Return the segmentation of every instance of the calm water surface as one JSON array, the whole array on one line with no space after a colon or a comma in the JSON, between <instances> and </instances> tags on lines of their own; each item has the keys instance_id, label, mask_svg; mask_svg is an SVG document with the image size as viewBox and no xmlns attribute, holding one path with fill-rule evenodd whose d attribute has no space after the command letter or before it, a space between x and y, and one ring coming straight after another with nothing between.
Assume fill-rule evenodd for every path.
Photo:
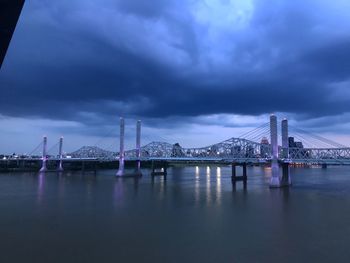
<instances>
[{"instance_id":1,"label":"calm water surface","mask_svg":"<svg viewBox=\"0 0 350 263\"><path fill-rule=\"evenodd\" d=\"M350 167L306 168L292 168L293 187L281 190L268 188L270 170L258 167L248 167L248 184L245 190L240 181L235 188L231 183L229 167L171 167L167 179L159 176L152 180L148 170L144 170L144 176L138 180L131 178L116 179L113 171L100 171L95 173L67 172L60 175L53 173L42 174L24 173L0 174L0 262L350 262Z\"/></svg>"}]
</instances>

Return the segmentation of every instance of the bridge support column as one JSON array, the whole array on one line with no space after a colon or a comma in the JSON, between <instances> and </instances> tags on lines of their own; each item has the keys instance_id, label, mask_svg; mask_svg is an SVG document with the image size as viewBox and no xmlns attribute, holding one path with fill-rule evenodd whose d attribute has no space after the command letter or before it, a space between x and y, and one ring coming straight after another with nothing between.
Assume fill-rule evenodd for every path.
<instances>
[{"instance_id":1,"label":"bridge support column","mask_svg":"<svg viewBox=\"0 0 350 263\"><path fill-rule=\"evenodd\" d=\"M136 126L136 155L137 159L136 164L136 170L135 172L136 176L142 176L141 169L141 159L140 161L141 155L141 122L142 121L138 120Z\"/></svg>"},{"instance_id":2,"label":"bridge support column","mask_svg":"<svg viewBox=\"0 0 350 263\"><path fill-rule=\"evenodd\" d=\"M282 163L282 171L281 186L287 186L291 184L290 173L289 163Z\"/></svg>"},{"instance_id":3,"label":"bridge support column","mask_svg":"<svg viewBox=\"0 0 350 263\"><path fill-rule=\"evenodd\" d=\"M322 169L326 169L327 168L327 164L325 163L322 164Z\"/></svg>"},{"instance_id":4,"label":"bridge support column","mask_svg":"<svg viewBox=\"0 0 350 263\"><path fill-rule=\"evenodd\" d=\"M236 180L236 164L234 163L232 163L232 173L231 178L232 182L235 182Z\"/></svg>"},{"instance_id":5,"label":"bridge support column","mask_svg":"<svg viewBox=\"0 0 350 263\"><path fill-rule=\"evenodd\" d=\"M63 165L62 161L63 163L62 157L63 141L63 137L61 137L59 141L59 163L57 169L57 171L61 172L62 170L63 172Z\"/></svg>"},{"instance_id":6,"label":"bridge support column","mask_svg":"<svg viewBox=\"0 0 350 263\"><path fill-rule=\"evenodd\" d=\"M278 143L277 122L277 118L273 113L270 117L270 124L271 154L272 159L271 162L271 167L272 173L270 181L270 187L280 187L281 185L280 174L278 160Z\"/></svg>"},{"instance_id":7,"label":"bridge support column","mask_svg":"<svg viewBox=\"0 0 350 263\"><path fill-rule=\"evenodd\" d=\"M154 161L152 161L151 170L152 168L151 176L163 175L165 178L167 174L167 162L162 162L164 161L159 162L157 166L157 163ZM161 169L160 171L156 169Z\"/></svg>"},{"instance_id":8,"label":"bridge support column","mask_svg":"<svg viewBox=\"0 0 350 263\"><path fill-rule=\"evenodd\" d=\"M243 165L243 181L247 181L247 165L245 162Z\"/></svg>"},{"instance_id":9,"label":"bridge support column","mask_svg":"<svg viewBox=\"0 0 350 263\"><path fill-rule=\"evenodd\" d=\"M116 176L123 176L124 174L124 139L125 123L123 118L121 116L120 121L120 143L119 160L119 168L116 174Z\"/></svg>"},{"instance_id":10,"label":"bridge support column","mask_svg":"<svg viewBox=\"0 0 350 263\"><path fill-rule=\"evenodd\" d=\"M287 186L291 184L290 170L288 161L289 159L289 150L288 131L288 121L287 119L283 119L281 123L282 144L282 154L283 154L282 158L288 162L282 162L282 171L281 186Z\"/></svg>"},{"instance_id":11,"label":"bridge support column","mask_svg":"<svg viewBox=\"0 0 350 263\"><path fill-rule=\"evenodd\" d=\"M246 184L247 180L247 163L243 163L242 166L242 176L237 176L236 169L236 163L232 163L232 174L231 179L233 183L236 183L236 181L243 181L244 184Z\"/></svg>"},{"instance_id":12,"label":"bridge support column","mask_svg":"<svg viewBox=\"0 0 350 263\"><path fill-rule=\"evenodd\" d=\"M42 162L42 166L40 170L40 172L46 172L47 170L47 138L45 135L43 138L43 145Z\"/></svg>"}]
</instances>

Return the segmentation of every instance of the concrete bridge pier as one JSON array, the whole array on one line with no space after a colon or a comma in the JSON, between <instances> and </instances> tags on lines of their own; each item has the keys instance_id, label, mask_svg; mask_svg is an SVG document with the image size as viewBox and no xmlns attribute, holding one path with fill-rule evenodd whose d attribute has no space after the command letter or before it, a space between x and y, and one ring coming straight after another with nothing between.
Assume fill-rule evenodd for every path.
<instances>
[{"instance_id":1,"label":"concrete bridge pier","mask_svg":"<svg viewBox=\"0 0 350 263\"><path fill-rule=\"evenodd\" d=\"M281 164L282 168L282 171L281 186L287 186L291 184L290 171L289 163L283 163Z\"/></svg>"},{"instance_id":2,"label":"concrete bridge pier","mask_svg":"<svg viewBox=\"0 0 350 263\"><path fill-rule=\"evenodd\" d=\"M247 163L240 164L242 165L242 176L237 176L236 169L237 164L236 163L232 163L232 172L231 179L233 183L236 183L238 181L243 181L244 184L246 184L247 180Z\"/></svg>"},{"instance_id":3,"label":"concrete bridge pier","mask_svg":"<svg viewBox=\"0 0 350 263\"><path fill-rule=\"evenodd\" d=\"M46 172L47 170L47 138L45 135L43 138L43 145L42 162L42 166L40 170L40 172Z\"/></svg>"},{"instance_id":4,"label":"concrete bridge pier","mask_svg":"<svg viewBox=\"0 0 350 263\"><path fill-rule=\"evenodd\" d=\"M271 156L272 158L271 163L271 167L272 173L270 181L270 187L280 187L281 185L279 168L278 159L278 144L277 123L277 117L273 114L271 115L270 116L270 130L271 150Z\"/></svg>"},{"instance_id":5,"label":"concrete bridge pier","mask_svg":"<svg viewBox=\"0 0 350 263\"><path fill-rule=\"evenodd\" d=\"M136 168L134 173L126 174L125 173L125 152L124 148L125 128L125 123L124 118L120 117L120 141L119 162L119 168L115 176L124 177L142 176L141 169L141 121L139 120L137 121L136 130Z\"/></svg>"},{"instance_id":6,"label":"concrete bridge pier","mask_svg":"<svg viewBox=\"0 0 350 263\"><path fill-rule=\"evenodd\" d=\"M243 181L247 181L247 165L245 162L243 165Z\"/></svg>"},{"instance_id":7,"label":"concrete bridge pier","mask_svg":"<svg viewBox=\"0 0 350 263\"><path fill-rule=\"evenodd\" d=\"M152 169L151 176L155 176L162 175L165 177L167 176L167 169L168 165L166 161L162 161L156 162L157 161L152 161L151 166L151 171Z\"/></svg>"},{"instance_id":8,"label":"concrete bridge pier","mask_svg":"<svg viewBox=\"0 0 350 263\"><path fill-rule=\"evenodd\" d=\"M86 172L85 171L85 161L83 160L82 159L81 168L82 173Z\"/></svg>"},{"instance_id":9,"label":"concrete bridge pier","mask_svg":"<svg viewBox=\"0 0 350 263\"><path fill-rule=\"evenodd\" d=\"M138 176L142 176L141 167L141 159L140 161L141 155L141 122L142 121L138 120L136 126L136 158L137 156L136 166L135 175Z\"/></svg>"},{"instance_id":10,"label":"concrete bridge pier","mask_svg":"<svg viewBox=\"0 0 350 263\"><path fill-rule=\"evenodd\" d=\"M63 145L63 137L61 137L59 141L59 161L57 169L58 172L62 172L64 170L63 167L62 153Z\"/></svg>"},{"instance_id":11,"label":"concrete bridge pier","mask_svg":"<svg viewBox=\"0 0 350 263\"><path fill-rule=\"evenodd\" d=\"M282 155L283 160L288 160L281 163L282 169L281 186L288 186L292 184L291 180L289 163L288 162L289 158L289 154L288 127L288 121L287 119L283 119L281 123L282 144Z\"/></svg>"},{"instance_id":12,"label":"concrete bridge pier","mask_svg":"<svg viewBox=\"0 0 350 263\"><path fill-rule=\"evenodd\" d=\"M322 169L326 169L327 168L327 164L325 163L322 164Z\"/></svg>"},{"instance_id":13,"label":"concrete bridge pier","mask_svg":"<svg viewBox=\"0 0 350 263\"><path fill-rule=\"evenodd\" d=\"M271 147L271 158L272 156L271 165L272 174L270 182L270 187L273 188L287 186L291 185L291 179L289 173L289 165L288 160L289 156L288 127L288 122L285 118L281 123L282 133L282 151L281 156L283 160L282 165L282 177L278 161L279 160L278 145L277 119L277 118L273 113L270 117L270 125Z\"/></svg>"},{"instance_id":14,"label":"concrete bridge pier","mask_svg":"<svg viewBox=\"0 0 350 263\"><path fill-rule=\"evenodd\" d=\"M236 164L234 163L232 163L232 173L231 177L232 181L235 181L236 175Z\"/></svg>"},{"instance_id":15,"label":"concrete bridge pier","mask_svg":"<svg viewBox=\"0 0 350 263\"><path fill-rule=\"evenodd\" d=\"M119 160L119 168L116 174L116 176L122 176L125 174L124 169L124 139L125 125L124 118L121 117L120 120L120 143Z\"/></svg>"}]
</instances>

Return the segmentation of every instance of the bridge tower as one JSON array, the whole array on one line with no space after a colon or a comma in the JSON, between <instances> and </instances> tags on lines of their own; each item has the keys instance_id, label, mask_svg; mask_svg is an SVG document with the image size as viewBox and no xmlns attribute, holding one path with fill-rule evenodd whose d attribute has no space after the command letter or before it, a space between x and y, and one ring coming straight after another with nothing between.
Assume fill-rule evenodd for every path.
<instances>
[{"instance_id":1,"label":"bridge tower","mask_svg":"<svg viewBox=\"0 0 350 263\"><path fill-rule=\"evenodd\" d=\"M119 168L116 174L116 176L123 176L124 174L124 139L125 125L124 118L121 117L120 120L120 143L119 160Z\"/></svg>"},{"instance_id":2,"label":"bridge tower","mask_svg":"<svg viewBox=\"0 0 350 263\"><path fill-rule=\"evenodd\" d=\"M283 119L281 123L281 127L282 143L282 155L281 157L285 159L288 159L289 155L288 148L289 148L288 135L288 121L287 119Z\"/></svg>"},{"instance_id":3,"label":"bridge tower","mask_svg":"<svg viewBox=\"0 0 350 263\"><path fill-rule=\"evenodd\" d=\"M142 176L141 169L141 159L140 161L141 155L141 120L138 120L136 124L136 157L137 159L136 164L136 168L135 175L138 176Z\"/></svg>"},{"instance_id":4,"label":"bridge tower","mask_svg":"<svg viewBox=\"0 0 350 263\"><path fill-rule=\"evenodd\" d=\"M288 162L289 156L289 150L288 131L288 121L287 119L283 119L281 123L282 144L282 156L283 160L282 167L282 173L281 184L284 186L290 185L291 183L290 171L289 166L289 160Z\"/></svg>"},{"instance_id":5,"label":"bridge tower","mask_svg":"<svg viewBox=\"0 0 350 263\"><path fill-rule=\"evenodd\" d=\"M63 146L63 137L61 137L59 141L59 152L58 154L59 158L59 162L57 170L58 171L60 172L63 171L63 165L62 161L63 162L62 158L63 158L62 154Z\"/></svg>"},{"instance_id":6,"label":"bridge tower","mask_svg":"<svg viewBox=\"0 0 350 263\"><path fill-rule=\"evenodd\" d=\"M278 139L277 122L277 118L274 114L270 114L270 125L271 155L271 164L272 174L270 182L270 187L280 187L281 185L280 174L279 170L278 157Z\"/></svg>"},{"instance_id":7,"label":"bridge tower","mask_svg":"<svg viewBox=\"0 0 350 263\"><path fill-rule=\"evenodd\" d=\"M40 172L46 172L47 170L47 138L45 135L43 138L43 144L42 161L42 166L40 170Z\"/></svg>"}]
</instances>

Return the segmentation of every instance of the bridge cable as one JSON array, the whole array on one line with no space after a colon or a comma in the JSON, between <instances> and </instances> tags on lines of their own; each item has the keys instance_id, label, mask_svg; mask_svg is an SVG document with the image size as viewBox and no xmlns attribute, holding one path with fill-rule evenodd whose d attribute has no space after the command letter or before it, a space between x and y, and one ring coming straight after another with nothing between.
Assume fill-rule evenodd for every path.
<instances>
[{"instance_id":1,"label":"bridge cable","mask_svg":"<svg viewBox=\"0 0 350 263\"><path fill-rule=\"evenodd\" d=\"M47 150L47 155L58 155L58 148L59 142L58 142L55 144ZM55 154L49 154L55 149L57 149L57 153Z\"/></svg>"},{"instance_id":2,"label":"bridge cable","mask_svg":"<svg viewBox=\"0 0 350 263\"><path fill-rule=\"evenodd\" d=\"M303 133L307 134L312 137L320 141L322 141L329 145L331 145L335 147L339 147L339 148L343 147L347 148L347 146L340 144L336 142L320 136L312 133L308 131L298 128L291 126L292 128L293 129L301 133Z\"/></svg>"},{"instance_id":3,"label":"bridge cable","mask_svg":"<svg viewBox=\"0 0 350 263\"><path fill-rule=\"evenodd\" d=\"M320 146L318 145L317 145L313 142L311 142L303 136L298 134L297 136L297 134L293 134L293 137L300 141L301 142L305 144L303 144L305 148L317 148ZM295 147L290 147L293 148Z\"/></svg>"},{"instance_id":4,"label":"bridge cable","mask_svg":"<svg viewBox=\"0 0 350 263\"><path fill-rule=\"evenodd\" d=\"M259 129L255 129L253 133L252 131L249 135L244 136L243 138L249 140L256 140L257 138L268 134L270 130L269 126L264 125L263 127L259 127Z\"/></svg>"},{"instance_id":5,"label":"bridge cable","mask_svg":"<svg viewBox=\"0 0 350 263\"><path fill-rule=\"evenodd\" d=\"M264 137L270 137L268 136L270 132L269 126L268 128L266 128L259 133L254 136L255 137L250 137L249 140L260 143L260 141L258 140L260 140Z\"/></svg>"},{"instance_id":6,"label":"bridge cable","mask_svg":"<svg viewBox=\"0 0 350 263\"><path fill-rule=\"evenodd\" d=\"M109 138L108 138L114 131L115 133L115 131L116 127L114 126L104 134L101 138L97 140L93 146L98 147L101 143L103 141L107 139L105 138L111 139ZM116 141L118 140L116 135L115 139ZM116 132L117 133L118 133L120 132Z\"/></svg>"},{"instance_id":7,"label":"bridge cable","mask_svg":"<svg viewBox=\"0 0 350 263\"><path fill-rule=\"evenodd\" d=\"M269 125L269 123L265 123L255 128L254 129L244 133L237 137L240 138L244 138L250 134L255 132L262 128L263 128Z\"/></svg>"},{"instance_id":8,"label":"bridge cable","mask_svg":"<svg viewBox=\"0 0 350 263\"><path fill-rule=\"evenodd\" d=\"M292 126L292 130L293 128L295 131L295 132L307 134L308 136L313 137L313 139L318 141L323 142L323 144L327 145L327 147L331 146L337 148L348 148L347 146L343 145L328 139L318 135L312 133Z\"/></svg>"},{"instance_id":9,"label":"bridge cable","mask_svg":"<svg viewBox=\"0 0 350 263\"><path fill-rule=\"evenodd\" d=\"M39 150L39 148L43 146L43 142L40 142L28 155L29 157L33 155L33 153L34 153Z\"/></svg>"}]
</instances>

